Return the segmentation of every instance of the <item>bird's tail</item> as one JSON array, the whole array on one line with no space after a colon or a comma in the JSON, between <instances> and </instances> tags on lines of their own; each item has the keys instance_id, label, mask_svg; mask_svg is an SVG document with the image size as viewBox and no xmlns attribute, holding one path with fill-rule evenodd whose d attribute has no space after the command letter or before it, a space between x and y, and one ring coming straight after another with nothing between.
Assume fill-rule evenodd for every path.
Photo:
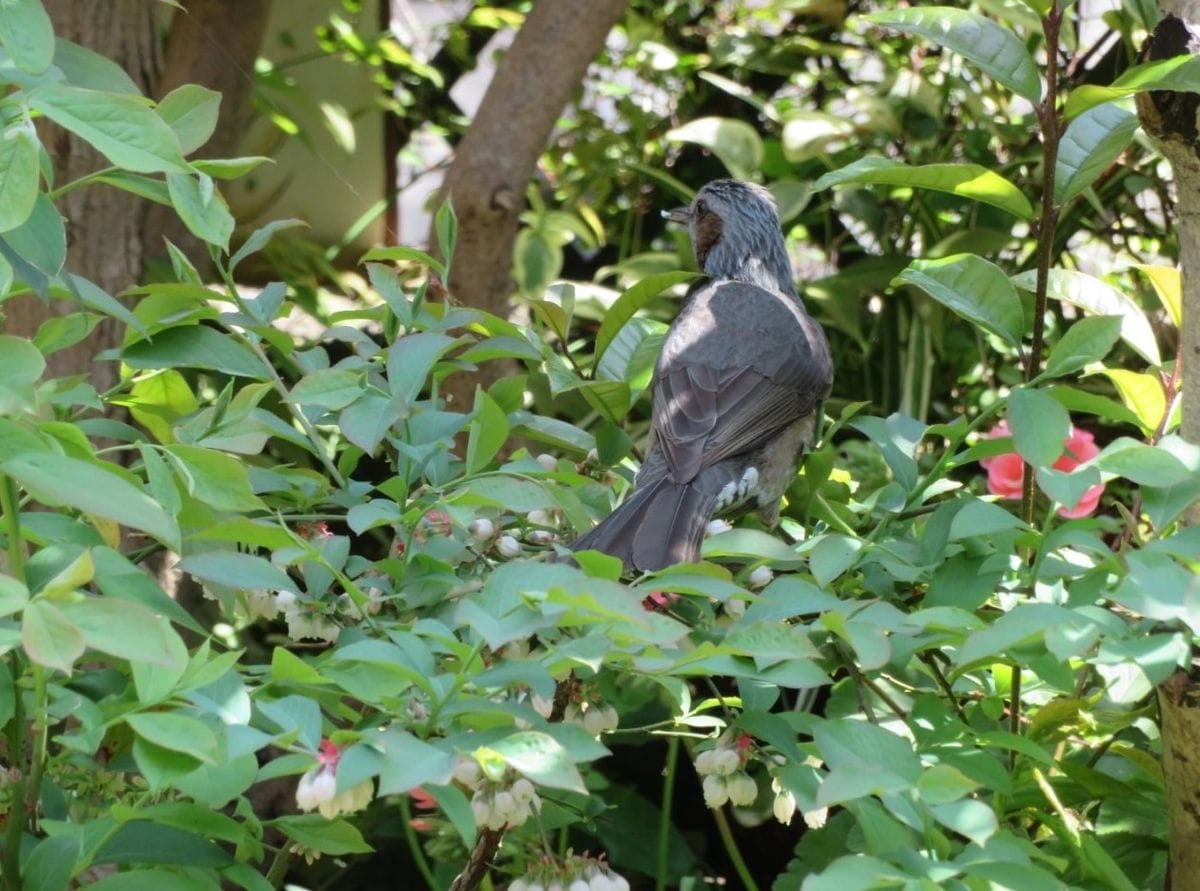
<instances>
[{"instance_id":1,"label":"bird's tail","mask_svg":"<svg viewBox=\"0 0 1200 891\"><path fill-rule=\"evenodd\" d=\"M656 482L638 487L625 502L597 526L570 546L573 551L593 549L618 557L626 567L642 571L654 571L676 563L698 561L706 526L717 504L716 497L699 492L694 485L673 483L666 477Z\"/></svg>"}]
</instances>

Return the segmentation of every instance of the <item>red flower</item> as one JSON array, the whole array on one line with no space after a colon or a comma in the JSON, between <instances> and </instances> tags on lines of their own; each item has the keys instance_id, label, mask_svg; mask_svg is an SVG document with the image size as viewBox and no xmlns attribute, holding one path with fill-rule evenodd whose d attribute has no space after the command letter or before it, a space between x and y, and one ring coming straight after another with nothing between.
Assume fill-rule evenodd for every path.
<instances>
[{"instance_id":1,"label":"red flower","mask_svg":"<svg viewBox=\"0 0 1200 891\"><path fill-rule=\"evenodd\" d=\"M323 739L320 744L316 758L318 764L328 768L332 771L336 771L339 760L340 762L341 750L333 743L328 739Z\"/></svg>"},{"instance_id":2,"label":"red flower","mask_svg":"<svg viewBox=\"0 0 1200 891\"><path fill-rule=\"evenodd\" d=\"M671 592L653 591L642 601L643 608L648 611L654 611L665 612L673 603L679 599L680 595Z\"/></svg>"},{"instance_id":3,"label":"red flower","mask_svg":"<svg viewBox=\"0 0 1200 891\"><path fill-rule=\"evenodd\" d=\"M981 459L980 464L988 473L988 492L1008 499L1019 499L1022 494L1024 462L1016 452L1009 452L990 458ZM1099 448L1095 445L1093 433L1073 427L1064 443L1065 450L1051 468L1061 471L1070 471L1099 454ZM1058 507L1058 512L1062 517L1077 518L1089 515L1095 510L1104 488L1103 484L1090 487L1075 505ZM988 435L990 439L1012 435L1007 422L1001 422Z\"/></svg>"},{"instance_id":4,"label":"red flower","mask_svg":"<svg viewBox=\"0 0 1200 891\"><path fill-rule=\"evenodd\" d=\"M413 787L408 793L414 807L420 810L429 810L436 809L438 805L436 799L429 793L420 787Z\"/></svg>"}]
</instances>

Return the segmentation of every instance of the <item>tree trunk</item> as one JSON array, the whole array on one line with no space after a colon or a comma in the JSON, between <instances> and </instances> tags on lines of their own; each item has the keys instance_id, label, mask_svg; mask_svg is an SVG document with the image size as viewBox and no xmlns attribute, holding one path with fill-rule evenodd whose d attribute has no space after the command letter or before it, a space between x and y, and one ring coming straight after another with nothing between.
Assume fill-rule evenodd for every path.
<instances>
[{"instance_id":1,"label":"tree trunk","mask_svg":"<svg viewBox=\"0 0 1200 891\"><path fill-rule=\"evenodd\" d=\"M592 0L586 3L537 0L495 74L476 115L457 149L442 190L452 201L459 220L458 242L449 283L450 294L462 303L505 317L512 288L512 252L526 189L555 124L611 30L628 5L628 0ZM491 362L475 377L459 374L450 378L444 391L454 408L470 409L476 382L488 386L509 371L498 362Z\"/></svg>"},{"instance_id":2,"label":"tree trunk","mask_svg":"<svg viewBox=\"0 0 1200 891\"><path fill-rule=\"evenodd\" d=\"M1179 244L1183 294L1181 343L1179 355L1182 407L1181 435L1191 443L1200 443L1200 136L1197 131L1197 113L1200 109L1200 95L1159 91L1137 94L1137 105L1142 124L1172 166L1176 194L1175 223ZM1176 891L1200 888L1200 681L1180 670L1159 688L1163 758L1168 807L1170 857L1167 887ZM1159 0L1163 17L1142 51L1148 61L1195 53L1200 43L1200 0ZM1200 504L1193 504L1186 518L1189 523L1200 523Z\"/></svg>"}]
</instances>

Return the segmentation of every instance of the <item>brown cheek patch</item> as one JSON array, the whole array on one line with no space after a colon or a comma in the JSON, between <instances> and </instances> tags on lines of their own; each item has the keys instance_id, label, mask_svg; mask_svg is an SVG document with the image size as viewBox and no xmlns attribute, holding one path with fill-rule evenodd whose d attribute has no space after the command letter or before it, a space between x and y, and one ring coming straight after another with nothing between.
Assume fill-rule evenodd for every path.
<instances>
[{"instance_id":1,"label":"brown cheek patch","mask_svg":"<svg viewBox=\"0 0 1200 891\"><path fill-rule=\"evenodd\" d=\"M707 213L701 217L696 226L694 247L698 265L703 270L709 253L713 246L720 240L722 233L722 223L720 217L713 213Z\"/></svg>"}]
</instances>

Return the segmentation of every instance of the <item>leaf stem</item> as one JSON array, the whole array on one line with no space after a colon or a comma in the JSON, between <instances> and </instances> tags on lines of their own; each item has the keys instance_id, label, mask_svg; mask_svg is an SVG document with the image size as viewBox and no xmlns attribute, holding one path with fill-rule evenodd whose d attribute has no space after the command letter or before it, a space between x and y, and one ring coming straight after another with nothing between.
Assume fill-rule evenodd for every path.
<instances>
[{"instance_id":1,"label":"leaf stem","mask_svg":"<svg viewBox=\"0 0 1200 891\"><path fill-rule=\"evenodd\" d=\"M1042 22L1046 45L1046 93L1036 112L1042 129L1043 165L1041 207L1038 230L1036 280L1031 348L1026 358L1025 381L1032 382L1040 373L1044 346L1049 271L1053 256L1055 231L1058 220L1058 209L1054 202L1054 183L1060 140L1063 131L1057 106L1059 36L1063 15L1056 1L1043 18ZM1021 517L1032 526L1034 518L1034 468L1026 462L1023 476Z\"/></svg>"},{"instance_id":2,"label":"leaf stem","mask_svg":"<svg viewBox=\"0 0 1200 891\"><path fill-rule=\"evenodd\" d=\"M438 891L439 886L429 864L416 833L412 825L412 816L410 799L408 795L402 795L401 800L401 814L404 825L404 834L417 869L430 891Z\"/></svg>"},{"instance_id":3,"label":"leaf stem","mask_svg":"<svg viewBox=\"0 0 1200 891\"><path fill-rule=\"evenodd\" d=\"M662 793L655 876L655 891L665 891L667 884L667 872L671 823L671 817L675 780L678 762L679 736L670 736L668 740L667 752Z\"/></svg>"},{"instance_id":4,"label":"leaf stem","mask_svg":"<svg viewBox=\"0 0 1200 891\"><path fill-rule=\"evenodd\" d=\"M724 847L742 883L742 887L748 891L758 891L758 887L753 878L732 834L728 819L722 807L711 811Z\"/></svg>"},{"instance_id":5,"label":"leaf stem","mask_svg":"<svg viewBox=\"0 0 1200 891\"><path fill-rule=\"evenodd\" d=\"M22 891L19 867L20 847L25 821L26 775L23 771L11 788L11 802L0 860L3 874L3 887L9 891ZM0 474L0 504L7 541L8 573L22 583L26 583L25 560L18 507L20 503L15 482L6 475ZM14 652L12 671L14 690L14 712L5 728L9 761L13 767L20 769L25 740L25 718L20 680L23 660Z\"/></svg>"}]
</instances>

